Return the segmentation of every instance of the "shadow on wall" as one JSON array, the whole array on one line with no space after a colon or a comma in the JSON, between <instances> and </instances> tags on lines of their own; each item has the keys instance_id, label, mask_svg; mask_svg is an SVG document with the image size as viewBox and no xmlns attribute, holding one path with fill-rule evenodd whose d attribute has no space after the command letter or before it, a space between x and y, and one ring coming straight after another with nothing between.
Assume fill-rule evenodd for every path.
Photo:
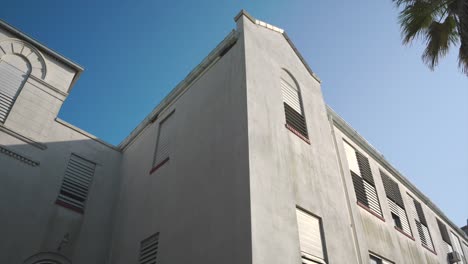
<instances>
[{"instance_id":1,"label":"shadow on wall","mask_svg":"<svg viewBox=\"0 0 468 264\"><path fill-rule=\"evenodd\" d=\"M119 187L119 168L121 153L92 139L45 143L45 150L30 144L4 144L14 139L0 132L0 235L0 263L70 263L69 258L75 263L105 263L110 242L113 214Z\"/></svg>"}]
</instances>

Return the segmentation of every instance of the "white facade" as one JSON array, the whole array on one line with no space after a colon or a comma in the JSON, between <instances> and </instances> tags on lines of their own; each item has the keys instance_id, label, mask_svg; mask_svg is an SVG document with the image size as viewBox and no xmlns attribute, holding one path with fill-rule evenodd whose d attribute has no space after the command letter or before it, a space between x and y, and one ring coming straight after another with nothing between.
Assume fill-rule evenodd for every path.
<instances>
[{"instance_id":1,"label":"white facade","mask_svg":"<svg viewBox=\"0 0 468 264\"><path fill-rule=\"evenodd\" d=\"M459 255L463 264L467 264L468 238L448 218L324 103L318 77L314 74L283 30L255 19L243 11L235 18L237 26L148 116L119 146L112 146L57 118L58 111L83 69L3 22L0 27L0 233L4 239L0 240L0 263L172 263L273 263L448 263L448 256Z\"/></svg>"}]
</instances>

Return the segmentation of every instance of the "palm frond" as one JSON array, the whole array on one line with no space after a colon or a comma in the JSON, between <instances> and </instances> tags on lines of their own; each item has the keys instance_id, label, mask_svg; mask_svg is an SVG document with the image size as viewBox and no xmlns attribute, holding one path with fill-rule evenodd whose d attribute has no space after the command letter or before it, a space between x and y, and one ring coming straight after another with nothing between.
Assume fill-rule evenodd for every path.
<instances>
[{"instance_id":1,"label":"palm frond","mask_svg":"<svg viewBox=\"0 0 468 264\"><path fill-rule=\"evenodd\" d=\"M460 36L461 43L459 51L458 61L459 67L464 74L468 75L468 1L463 0L459 0L457 13L458 15L458 28Z\"/></svg>"},{"instance_id":2,"label":"palm frond","mask_svg":"<svg viewBox=\"0 0 468 264\"><path fill-rule=\"evenodd\" d=\"M431 2L419 0L420 1L415 1L411 4L406 6L401 12L399 17L402 33L403 43L407 44L411 42L415 37L423 36L431 25L437 15L436 8L438 6Z\"/></svg>"},{"instance_id":3,"label":"palm frond","mask_svg":"<svg viewBox=\"0 0 468 264\"><path fill-rule=\"evenodd\" d=\"M425 36L426 40L426 48L422 56L422 60L428 65L432 71L437 64L440 58L446 55L449 50L450 46L457 43L459 37L457 30L457 24L455 18L452 16L447 16L443 23L432 21L427 31Z\"/></svg>"}]
</instances>

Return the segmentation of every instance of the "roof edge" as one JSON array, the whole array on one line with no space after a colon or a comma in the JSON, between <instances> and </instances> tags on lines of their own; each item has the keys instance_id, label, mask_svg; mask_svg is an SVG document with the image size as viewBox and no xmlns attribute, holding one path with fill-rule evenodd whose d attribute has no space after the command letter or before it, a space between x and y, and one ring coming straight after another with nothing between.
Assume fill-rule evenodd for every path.
<instances>
[{"instance_id":1,"label":"roof edge","mask_svg":"<svg viewBox=\"0 0 468 264\"><path fill-rule=\"evenodd\" d=\"M58 123L82 135L107 147L119 152L119 149L115 146L105 141L86 131L71 124L66 121L63 120L56 116L55 121Z\"/></svg>"},{"instance_id":2,"label":"roof edge","mask_svg":"<svg viewBox=\"0 0 468 264\"><path fill-rule=\"evenodd\" d=\"M410 190L436 214L440 218L450 225L452 229L456 231L463 239L468 242L468 236L440 210L436 205L413 184L401 173L386 160L384 156L363 137L348 123L340 116L328 105L326 105L327 111L327 115L332 119L333 123L339 127L344 133L352 139L381 165L387 170L403 184L406 188Z\"/></svg>"},{"instance_id":3,"label":"roof edge","mask_svg":"<svg viewBox=\"0 0 468 264\"><path fill-rule=\"evenodd\" d=\"M32 44L42 51L51 56L58 59L63 62L64 62L69 66L70 66L77 71L80 72L84 71L84 68L78 64L72 61L64 56L53 50L40 43L40 42L29 36L23 32L9 24L5 21L1 19L0 20L0 25L21 39L25 40Z\"/></svg>"},{"instance_id":4,"label":"roof edge","mask_svg":"<svg viewBox=\"0 0 468 264\"><path fill-rule=\"evenodd\" d=\"M310 67L309 65L292 41L289 37L285 30L272 25L257 19L248 13L246 10L242 9L234 18L236 22L241 16L245 16L248 19L254 24L258 25L276 32L282 34L291 47L298 57L309 73L314 79L320 83L322 83L320 79Z\"/></svg>"},{"instance_id":5,"label":"roof edge","mask_svg":"<svg viewBox=\"0 0 468 264\"><path fill-rule=\"evenodd\" d=\"M121 151L125 150L133 141L149 124L153 123L160 113L167 109L181 95L197 80L199 76L203 75L208 68L215 63L226 48L228 48L236 42L238 38L238 33L236 30L232 30L194 69L180 82L172 89L170 93L163 98L151 112L150 114L146 116L134 130L117 146Z\"/></svg>"}]
</instances>

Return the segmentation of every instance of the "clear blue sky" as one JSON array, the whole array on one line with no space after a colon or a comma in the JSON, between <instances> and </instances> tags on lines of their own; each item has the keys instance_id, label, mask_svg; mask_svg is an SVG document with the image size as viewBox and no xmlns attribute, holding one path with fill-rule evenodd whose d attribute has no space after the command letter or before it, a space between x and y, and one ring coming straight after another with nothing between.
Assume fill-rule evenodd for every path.
<instances>
[{"instance_id":1,"label":"clear blue sky","mask_svg":"<svg viewBox=\"0 0 468 264\"><path fill-rule=\"evenodd\" d=\"M464 225L468 216L468 79L457 70L455 49L443 60L434 73L421 63L422 44L418 41L410 47L402 47L396 11L390 0L330 1L307 0L277 1L270 0L166 1L145 0L139 1L16 1L3 2L0 14L3 19L48 46L83 66L85 71L61 110L61 118L113 144L118 144L188 72L200 62L235 26L233 18L242 7L257 18L285 29L312 68L322 80L322 88L327 102L448 215L458 225Z\"/></svg>"}]
</instances>

